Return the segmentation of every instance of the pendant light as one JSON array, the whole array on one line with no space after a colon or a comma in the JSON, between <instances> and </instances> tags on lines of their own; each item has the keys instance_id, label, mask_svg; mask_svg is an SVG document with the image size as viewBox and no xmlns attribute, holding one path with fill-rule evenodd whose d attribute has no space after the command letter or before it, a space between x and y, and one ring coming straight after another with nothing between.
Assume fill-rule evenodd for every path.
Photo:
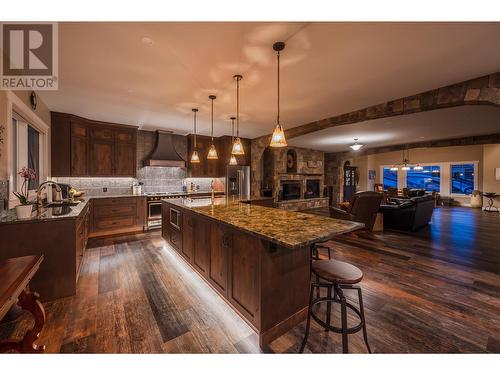
<instances>
[{"instance_id":1,"label":"pendant light","mask_svg":"<svg viewBox=\"0 0 500 375\"><path fill-rule=\"evenodd\" d=\"M273 48L277 53L277 84L278 82L277 89L277 123L275 128L273 132L270 144L270 147L286 147L287 143L284 132L283 128L280 123L280 53L285 47L285 42L277 42L273 44Z\"/></svg>"},{"instance_id":2,"label":"pendant light","mask_svg":"<svg viewBox=\"0 0 500 375\"><path fill-rule=\"evenodd\" d=\"M401 170L406 171L410 170L411 169L409 165L409 150L408 152L408 156L405 156L405 150L403 150L403 158Z\"/></svg>"},{"instance_id":3,"label":"pendant light","mask_svg":"<svg viewBox=\"0 0 500 375\"><path fill-rule=\"evenodd\" d=\"M235 75L232 77L236 80L237 88L237 97L236 104L237 102L236 119L236 137L233 141L232 151L232 155L243 155L245 154L244 150L243 145L239 136L239 83L242 78L243 78L242 75Z\"/></svg>"},{"instance_id":4,"label":"pendant light","mask_svg":"<svg viewBox=\"0 0 500 375\"><path fill-rule=\"evenodd\" d=\"M357 151L361 149L364 145L362 144L358 144L358 138L354 138L355 143L352 145L350 145L350 147L352 150Z\"/></svg>"},{"instance_id":5,"label":"pendant light","mask_svg":"<svg viewBox=\"0 0 500 375\"><path fill-rule=\"evenodd\" d=\"M209 151L207 155L207 159L212 160L217 160L218 158L217 152L214 144L213 129L213 123L214 103L214 99L216 99L216 95L210 95L209 98L211 101L211 145L209 149Z\"/></svg>"},{"instance_id":6,"label":"pendant light","mask_svg":"<svg viewBox=\"0 0 500 375\"><path fill-rule=\"evenodd\" d=\"M190 162L194 164L199 163L200 163L200 161L197 149L197 140L196 117L198 111L197 107L192 109L193 113L194 133L194 144L193 151Z\"/></svg>"},{"instance_id":7,"label":"pendant light","mask_svg":"<svg viewBox=\"0 0 500 375\"><path fill-rule=\"evenodd\" d=\"M234 154L232 152L231 154L229 164L230 165L237 165L237 160ZM236 119L236 117L232 116L234 117L230 117L232 124L232 142L234 145L234 122Z\"/></svg>"}]
</instances>

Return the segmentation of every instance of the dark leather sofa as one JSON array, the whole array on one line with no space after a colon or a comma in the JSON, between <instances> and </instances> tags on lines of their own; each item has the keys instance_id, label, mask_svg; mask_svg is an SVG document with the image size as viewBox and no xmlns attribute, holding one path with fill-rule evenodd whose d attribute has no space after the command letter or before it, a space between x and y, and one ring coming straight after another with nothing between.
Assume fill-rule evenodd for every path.
<instances>
[{"instance_id":1,"label":"dark leather sofa","mask_svg":"<svg viewBox=\"0 0 500 375\"><path fill-rule=\"evenodd\" d=\"M435 204L435 198L430 194L426 194L422 195L420 192L412 195L416 195L405 198L390 198L387 203L380 206L380 212L382 212L384 217L384 228L405 231L414 231L427 225L431 220Z\"/></svg>"}]
</instances>

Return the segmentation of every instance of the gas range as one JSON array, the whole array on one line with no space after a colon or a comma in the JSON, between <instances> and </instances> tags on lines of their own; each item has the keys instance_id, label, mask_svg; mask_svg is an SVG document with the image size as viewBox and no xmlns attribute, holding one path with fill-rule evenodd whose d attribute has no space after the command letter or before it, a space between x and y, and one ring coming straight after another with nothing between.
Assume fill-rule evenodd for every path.
<instances>
[{"instance_id":1,"label":"gas range","mask_svg":"<svg viewBox=\"0 0 500 375\"><path fill-rule=\"evenodd\" d=\"M187 196L187 194L182 192L149 192L144 194L146 195L148 201L158 201L162 199L171 199L180 197L185 196Z\"/></svg>"}]
</instances>

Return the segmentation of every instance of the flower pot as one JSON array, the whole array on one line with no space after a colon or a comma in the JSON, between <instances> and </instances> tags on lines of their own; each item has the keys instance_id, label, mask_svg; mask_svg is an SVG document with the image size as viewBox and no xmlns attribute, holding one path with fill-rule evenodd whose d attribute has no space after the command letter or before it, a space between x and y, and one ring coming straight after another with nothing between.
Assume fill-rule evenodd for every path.
<instances>
[{"instance_id":1,"label":"flower pot","mask_svg":"<svg viewBox=\"0 0 500 375\"><path fill-rule=\"evenodd\" d=\"M15 207L16 211L17 218L19 219L23 219L28 218L31 216L33 206L32 204L28 204L26 205L19 205Z\"/></svg>"}]
</instances>

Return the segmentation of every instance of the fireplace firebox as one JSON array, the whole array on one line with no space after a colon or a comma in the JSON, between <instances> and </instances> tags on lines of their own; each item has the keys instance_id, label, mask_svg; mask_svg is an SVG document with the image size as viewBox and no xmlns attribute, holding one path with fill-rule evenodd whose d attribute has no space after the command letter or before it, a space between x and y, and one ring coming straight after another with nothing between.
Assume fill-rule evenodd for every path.
<instances>
[{"instance_id":1,"label":"fireplace firebox","mask_svg":"<svg viewBox=\"0 0 500 375\"><path fill-rule=\"evenodd\" d=\"M318 179L308 179L306 182L306 190L304 193L304 198L306 199L319 198L320 196L320 180Z\"/></svg>"},{"instance_id":2,"label":"fireplace firebox","mask_svg":"<svg viewBox=\"0 0 500 375\"><path fill-rule=\"evenodd\" d=\"M281 181L282 191L282 200L289 200L300 199L301 197L301 182L299 181Z\"/></svg>"}]
</instances>

